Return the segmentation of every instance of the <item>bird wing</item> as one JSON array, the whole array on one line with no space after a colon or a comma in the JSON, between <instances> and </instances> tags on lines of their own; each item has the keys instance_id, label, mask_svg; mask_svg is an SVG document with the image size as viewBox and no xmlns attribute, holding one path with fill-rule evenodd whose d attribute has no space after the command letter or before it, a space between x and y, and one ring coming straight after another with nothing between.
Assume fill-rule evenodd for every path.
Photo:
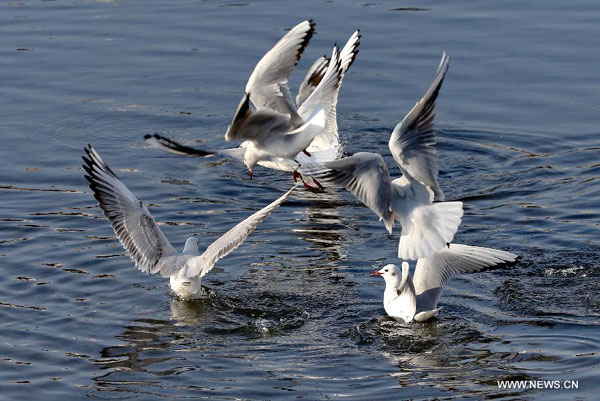
<instances>
[{"instance_id":1,"label":"bird wing","mask_svg":"<svg viewBox=\"0 0 600 401\"><path fill-rule=\"evenodd\" d=\"M156 134L149 135L145 135L145 139L148 144L152 146L170 153L195 157L206 157L221 156L225 158L229 158L240 161L243 161L245 151L245 147L222 149L211 151L195 148L181 144L172 139Z\"/></svg>"},{"instance_id":2,"label":"bird wing","mask_svg":"<svg viewBox=\"0 0 600 401\"><path fill-rule=\"evenodd\" d=\"M354 61L359 51L360 40L361 38L360 30L356 30L351 36L342 49L339 54L341 71L341 75L336 89L330 94L331 98L325 100L328 108L326 119L325 129L313 141L307 151L312 152L330 149L340 149L337 119L337 105L339 92L344 76Z\"/></svg>"},{"instance_id":3,"label":"bird wing","mask_svg":"<svg viewBox=\"0 0 600 401\"><path fill-rule=\"evenodd\" d=\"M301 83L299 87L298 95L296 97L296 103L299 108L302 104L310 95L318 85L322 79L328 66L330 59L325 56L320 56L322 57L317 58L308 70Z\"/></svg>"},{"instance_id":4,"label":"bird wing","mask_svg":"<svg viewBox=\"0 0 600 401\"><path fill-rule=\"evenodd\" d=\"M385 162L378 153L359 152L350 157L343 158L322 164L323 169L310 172L321 180L345 187L350 192L359 200L384 220L387 230L391 233L393 226L394 216L391 210L392 191L391 180Z\"/></svg>"},{"instance_id":5,"label":"bird wing","mask_svg":"<svg viewBox=\"0 0 600 401\"><path fill-rule=\"evenodd\" d=\"M122 245L136 265L143 272L151 274L159 272L168 277L167 270L171 271L178 264L183 265L186 256L178 254L161 231L142 200L134 195L107 165L89 144L85 150L87 157L83 155L85 175L90 187L104 214L109 220L115 233ZM183 257L179 261L179 256Z\"/></svg>"},{"instance_id":6,"label":"bird wing","mask_svg":"<svg viewBox=\"0 0 600 401\"><path fill-rule=\"evenodd\" d=\"M433 202L433 191L427 186L407 175L391 181L393 190L391 206L396 220L400 222L402 228L398 250L398 257L407 260L427 257L444 248L448 242L452 241L462 219L463 213L462 202Z\"/></svg>"},{"instance_id":7,"label":"bird wing","mask_svg":"<svg viewBox=\"0 0 600 401\"><path fill-rule=\"evenodd\" d=\"M477 272L496 265L509 262L514 262L518 256L509 252L495 249L457 244L450 244L448 247L426 258L422 258L418 259L413 278L416 293L418 297L422 294L426 294L431 304L424 309L434 309L436 306L443 287L448 280L455 275L462 273L470 273Z\"/></svg>"},{"instance_id":8,"label":"bird wing","mask_svg":"<svg viewBox=\"0 0 600 401\"><path fill-rule=\"evenodd\" d=\"M298 113L305 119L312 115L317 108L320 107L324 109L327 115L336 96L343 74L339 50L336 44L333 49L331 58L329 62L325 73L322 79L314 90L298 109Z\"/></svg>"},{"instance_id":9,"label":"bird wing","mask_svg":"<svg viewBox=\"0 0 600 401\"><path fill-rule=\"evenodd\" d=\"M259 109L264 108L277 111L281 113L290 115L292 124L296 127L302 124L302 120L298 114L297 109L292 98L288 84L288 80L315 31L315 24L311 19L300 23L287 32L276 44L273 48L266 53L258 63L252 73L246 86L246 93L250 94L252 103Z\"/></svg>"},{"instance_id":10,"label":"bird wing","mask_svg":"<svg viewBox=\"0 0 600 401\"><path fill-rule=\"evenodd\" d=\"M211 270L217 261L227 255L239 246L262 221L274 210L287 200L291 193L298 184L297 184L276 200L257 212L247 218L235 226L211 244L207 248L203 254L188 260L185 273L186 277L202 277Z\"/></svg>"},{"instance_id":11,"label":"bird wing","mask_svg":"<svg viewBox=\"0 0 600 401\"><path fill-rule=\"evenodd\" d=\"M225 137L226 141L230 141L240 139L246 139L258 143L262 142L273 133L280 134L291 131L293 127L290 121L290 115L267 109L260 109L255 111L250 108L250 97L247 93L242 99L238 107L235 115L227 130Z\"/></svg>"},{"instance_id":12,"label":"bird wing","mask_svg":"<svg viewBox=\"0 0 600 401\"><path fill-rule=\"evenodd\" d=\"M435 103L448 68L449 56L444 52L436 74L424 95L398 125L394 129L389 141L389 148L394 158L401 168L404 174L408 174L413 178L431 187L435 195L435 200L444 200L444 195L438 183L438 164L435 146L436 140L434 129Z\"/></svg>"}]
</instances>

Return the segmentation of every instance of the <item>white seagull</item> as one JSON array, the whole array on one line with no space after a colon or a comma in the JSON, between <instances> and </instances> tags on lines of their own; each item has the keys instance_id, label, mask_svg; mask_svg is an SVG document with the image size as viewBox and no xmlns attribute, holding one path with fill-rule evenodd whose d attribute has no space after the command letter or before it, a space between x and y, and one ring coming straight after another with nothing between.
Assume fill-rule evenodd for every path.
<instances>
[{"instance_id":1,"label":"white seagull","mask_svg":"<svg viewBox=\"0 0 600 401\"><path fill-rule=\"evenodd\" d=\"M413 277L410 276L408 263L403 261L401 270L396 264L389 264L377 271L373 271L370 275L383 277L386 284L383 303L385 311L389 316L401 319L407 323L413 321L425 321L437 315L441 308L437 307L444 285L453 276L462 273L472 273L504 263L514 262L518 256L509 252L488 248L455 244L449 244L447 248L428 257L418 259Z\"/></svg>"},{"instance_id":2,"label":"white seagull","mask_svg":"<svg viewBox=\"0 0 600 401\"><path fill-rule=\"evenodd\" d=\"M318 178L344 187L380 217L391 234L395 220L399 222L402 227L397 257L404 259L414 259L426 257L443 248L446 244L451 242L460 224L463 215L462 201L432 203L444 200L444 195L437 181L438 169L435 145L436 141L434 130L434 109L436 100L448 67L449 57L444 52L434 79L423 96L412 109L394 129L389 141L389 148L402 173L402 177L392 180L382 156L376 153L361 152L349 157L325 163L312 169L311 174L315 174Z\"/></svg>"},{"instance_id":3,"label":"white seagull","mask_svg":"<svg viewBox=\"0 0 600 401\"><path fill-rule=\"evenodd\" d=\"M294 181L299 176L307 188L312 189L297 171L302 165L296 158L301 151L310 158L311 154L307 150L314 139L326 129L327 116L333 115L335 120L337 94L343 73L341 54L338 48L334 46L331 58L321 80L298 108L291 96L287 81L298 60L295 33L304 24L299 24L281 39L258 63L248 81L246 92L225 135L227 141L242 139L250 141L244 152L244 162L251 176L258 161L276 158L287 159L297 164L293 173ZM255 111L250 106L250 101L255 106Z\"/></svg>"},{"instance_id":4,"label":"white seagull","mask_svg":"<svg viewBox=\"0 0 600 401\"><path fill-rule=\"evenodd\" d=\"M276 111L290 116L290 123L310 118L315 108L315 100L319 100L329 108L329 112L325 117L325 125L323 131L314 138L306 150L309 156L301 151L291 159L274 156L268 156L257 162L263 167L286 171L294 171L300 165L330 161L339 158L344 151L339 139L336 111L337 99L343 77L355 59L358 52L361 37L359 29L353 33L339 54L341 72L337 86L333 91L321 90L322 94L329 97L318 99L314 96L311 103L304 104L322 81L331 63L329 59L324 56L318 58L309 69L301 83L295 106L293 103L287 82L289 77L313 34L315 24L311 21L303 21L287 33L258 63L247 84L246 91L251 91L249 99L256 107ZM198 157L208 157L215 156L234 159L243 162L247 148L254 149L254 143L249 140L242 142L240 147L213 151L208 151L189 147L157 134L145 136L146 141L151 145L172 153Z\"/></svg>"},{"instance_id":5,"label":"white seagull","mask_svg":"<svg viewBox=\"0 0 600 401\"><path fill-rule=\"evenodd\" d=\"M279 198L232 228L206 248L201 255L198 250L199 243L196 236L192 236L187 239L182 253L177 252L164 235L141 199L134 195L106 164L89 144L85 150L87 157L83 155L85 176L104 215L108 218L117 237L140 271L150 274L160 273L164 277L170 279L170 287L181 299L191 299L198 298L201 292L201 278L212 269L216 262L238 247L258 225L288 198L296 185Z\"/></svg>"}]
</instances>

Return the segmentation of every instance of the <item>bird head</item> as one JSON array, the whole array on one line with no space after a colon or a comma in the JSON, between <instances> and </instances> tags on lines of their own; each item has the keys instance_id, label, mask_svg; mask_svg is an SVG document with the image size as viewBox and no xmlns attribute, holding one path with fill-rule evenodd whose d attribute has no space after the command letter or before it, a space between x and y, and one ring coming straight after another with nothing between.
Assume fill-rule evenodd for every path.
<instances>
[{"instance_id":1,"label":"bird head","mask_svg":"<svg viewBox=\"0 0 600 401\"><path fill-rule=\"evenodd\" d=\"M402 269L398 266L394 264L388 264L383 267L379 270L372 271L370 275L373 276L379 276L383 277L386 282L391 284L395 282L398 287L407 279L409 271L409 266L407 262L402 262Z\"/></svg>"},{"instance_id":2,"label":"bird head","mask_svg":"<svg viewBox=\"0 0 600 401\"><path fill-rule=\"evenodd\" d=\"M251 180L253 176L253 171L259 160L253 153L254 152L249 152L247 148L245 155L244 156L244 163L247 168L248 168L248 172L250 177Z\"/></svg>"},{"instance_id":3,"label":"bird head","mask_svg":"<svg viewBox=\"0 0 600 401\"><path fill-rule=\"evenodd\" d=\"M195 236L190 236L186 241L183 251L184 254L197 254L198 252L199 243L197 237Z\"/></svg>"}]
</instances>

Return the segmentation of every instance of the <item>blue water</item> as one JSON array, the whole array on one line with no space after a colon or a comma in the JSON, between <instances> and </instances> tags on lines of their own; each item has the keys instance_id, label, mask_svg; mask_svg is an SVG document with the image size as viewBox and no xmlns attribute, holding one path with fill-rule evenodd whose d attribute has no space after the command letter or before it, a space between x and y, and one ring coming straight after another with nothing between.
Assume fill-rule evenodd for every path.
<instances>
[{"instance_id":1,"label":"blue water","mask_svg":"<svg viewBox=\"0 0 600 401\"><path fill-rule=\"evenodd\" d=\"M0 399L220 399L336 399L369 400L448 398L595 399L600 389L599 200L600 194L600 54L598 50L600 4L595 1L343 1L280 2L19 0L0 3L0 262ZM80 166L83 147L90 142L133 191L141 195L170 241L179 249L190 234L197 233L205 246L234 224L280 195L291 184L289 174L258 168L251 182L241 164L179 157L147 147L142 135L156 132L190 145L212 149L226 146L223 136L254 64L288 28L306 18L314 18L318 30L291 80L294 90L308 65L360 27L363 35L360 54L343 83L338 108L340 134L350 151L376 151L384 154L394 175L398 172L386 146L390 131L424 92L445 49L453 57L436 109L441 185L448 199L465 202L465 217L454 242L507 249L523 257L514 267L455 278L445 290L439 319L405 326L387 318L382 306L383 281L367 276L372 267L394 260L398 234L388 235L375 215L342 190L314 196L301 190L260 226L247 242L206 276L207 296L196 302L183 302L171 296L164 278L142 275L125 255L87 187ZM578 380L578 390L499 390L496 381L503 380Z\"/></svg>"}]
</instances>

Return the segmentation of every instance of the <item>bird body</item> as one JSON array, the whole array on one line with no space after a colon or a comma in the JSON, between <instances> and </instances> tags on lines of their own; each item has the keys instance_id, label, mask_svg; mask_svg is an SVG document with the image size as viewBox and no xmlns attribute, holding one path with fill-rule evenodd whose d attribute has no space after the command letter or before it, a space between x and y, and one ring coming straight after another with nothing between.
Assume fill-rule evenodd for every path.
<instances>
[{"instance_id":1,"label":"bird body","mask_svg":"<svg viewBox=\"0 0 600 401\"><path fill-rule=\"evenodd\" d=\"M141 199L135 196L106 164L92 147L88 146L85 150L83 169L87 172L85 176L103 213L108 219L117 237L130 257L141 271L150 274L158 273L169 280L171 288L178 296L184 299L198 298L201 293L201 278L211 270L217 261L227 255L241 244L257 226L289 197L295 186L273 202L236 225L208 246L203 253L199 253L197 236L188 237L181 253L177 252L164 235Z\"/></svg>"},{"instance_id":2,"label":"bird body","mask_svg":"<svg viewBox=\"0 0 600 401\"><path fill-rule=\"evenodd\" d=\"M314 32L315 23L311 21L303 21L286 33L275 46L261 58L251 75L246 86L246 94L242 99L226 135L226 140L234 140L250 133L259 134L264 132L291 134L311 120L323 108L326 120L317 124L313 120L309 130L303 132L303 140L296 143L281 143L285 146L272 145L273 149L264 149L270 143L256 144L253 138L245 140L236 148L208 151L189 147L157 134L145 136L146 141L151 145L171 153L199 157L220 157L229 158L242 162L253 169L256 164L271 169L287 171L303 171L302 166L334 160L342 156L343 148L339 138L336 109L338 95L344 75L355 60L361 40L360 30L355 31L340 52L337 61L323 56L319 57L308 70L300 85L295 105L287 83L289 78ZM315 135L314 130L318 127L321 131ZM257 110L250 110L251 103ZM272 139L278 135L268 135Z\"/></svg>"},{"instance_id":3,"label":"bird body","mask_svg":"<svg viewBox=\"0 0 600 401\"><path fill-rule=\"evenodd\" d=\"M344 187L380 217L389 233L393 231L394 221L400 222L402 228L398 248L398 257L402 259L416 259L426 257L441 249L452 240L461 222L463 213L462 202L433 202L444 200L444 195L437 181L438 169L435 145L434 122L435 103L448 68L449 58L445 52L440 62L436 75L423 96L403 119L394 129L389 141L389 148L402 173L401 177L392 180L383 157L377 153L360 152L348 157L324 163L313 168L311 173L323 181Z\"/></svg>"},{"instance_id":4,"label":"bird body","mask_svg":"<svg viewBox=\"0 0 600 401\"><path fill-rule=\"evenodd\" d=\"M478 272L491 267L506 263L514 262L518 256L512 253L495 249L457 244L449 244L446 249L440 251L426 258L418 259L413 276L411 278L409 264L404 260L401 268L394 264L389 264L377 271L373 271L370 275L383 277L386 285L384 292L384 309L389 316L400 319L407 323L413 321L424 321L436 316L441 309L438 304L445 283L456 274Z\"/></svg>"}]
</instances>

